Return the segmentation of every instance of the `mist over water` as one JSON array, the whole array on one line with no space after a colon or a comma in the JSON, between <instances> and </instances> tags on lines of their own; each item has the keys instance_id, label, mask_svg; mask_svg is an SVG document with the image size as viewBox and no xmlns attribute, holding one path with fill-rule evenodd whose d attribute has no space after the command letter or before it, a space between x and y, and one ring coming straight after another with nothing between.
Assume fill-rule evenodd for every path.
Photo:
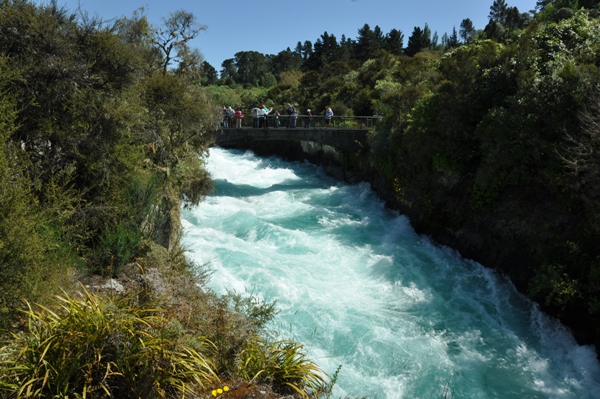
<instances>
[{"instance_id":1,"label":"mist over water","mask_svg":"<svg viewBox=\"0 0 600 399\"><path fill-rule=\"evenodd\" d=\"M282 338L293 338L304 344L310 358L330 375L342 364L333 397L407 398L450 398L574 398L600 398L600 367L592 348L579 346L565 329L541 313L502 277L476 263L463 259L453 251L436 245L427 238L416 234L407 218L387 210L367 184L349 185L326 176L321 169L307 163L289 163L276 158L260 158L249 152L211 149L207 166L216 182L216 192L197 207L183 211L184 243L192 252L190 256L199 264L209 263L214 271L209 286L220 294L229 290L250 291L270 301L276 300L280 311L273 325Z\"/></svg>"}]
</instances>

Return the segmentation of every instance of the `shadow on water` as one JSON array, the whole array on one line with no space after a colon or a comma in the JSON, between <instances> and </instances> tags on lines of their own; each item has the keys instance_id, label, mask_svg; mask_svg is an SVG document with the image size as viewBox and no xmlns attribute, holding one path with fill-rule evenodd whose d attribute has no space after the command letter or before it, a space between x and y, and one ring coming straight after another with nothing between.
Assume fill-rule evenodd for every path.
<instances>
[{"instance_id":1,"label":"shadow on water","mask_svg":"<svg viewBox=\"0 0 600 399\"><path fill-rule=\"evenodd\" d=\"M318 188L313 184L303 181L289 180L264 188L254 186L246 184L235 184L225 180L216 179L215 182L215 195L220 196L227 196L237 198L242 198L259 196L274 192L287 192L297 190L301 190Z\"/></svg>"}]
</instances>

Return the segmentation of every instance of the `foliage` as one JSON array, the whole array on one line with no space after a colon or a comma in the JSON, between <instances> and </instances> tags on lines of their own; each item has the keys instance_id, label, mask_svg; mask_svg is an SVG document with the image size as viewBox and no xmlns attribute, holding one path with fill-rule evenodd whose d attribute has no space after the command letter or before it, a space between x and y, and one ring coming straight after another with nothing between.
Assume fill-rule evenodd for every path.
<instances>
[{"instance_id":1,"label":"foliage","mask_svg":"<svg viewBox=\"0 0 600 399\"><path fill-rule=\"evenodd\" d=\"M257 382L270 382L283 393L292 393L296 392L306 399L313 393L323 389L326 383L324 374L313 362L308 359L302 351L302 346L297 343L289 341L282 341L268 342L255 338L240 356L238 366L240 375L250 381Z\"/></svg>"},{"instance_id":2,"label":"foliage","mask_svg":"<svg viewBox=\"0 0 600 399\"><path fill-rule=\"evenodd\" d=\"M142 13L110 23L80 13L78 17L63 9L37 6L28 1L7 1L0 10L0 65L2 118L0 191L2 272L2 326L9 322L4 315L13 315L20 296L38 301L40 292L56 293L58 282L69 278L69 269L86 264L87 270L105 273L109 265L115 275L142 250L144 243L164 232L170 222L159 215L174 197L196 203L211 189L210 178L201 163L210 142L207 133L216 126L217 117L211 101L202 88L194 87L186 76L164 73L155 63L160 52L153 43L152 30Z\"/></svg>"},{"instance_id":3,"label":"foliage","mask_svg":"<svg viewBox=\"0 0 600 399\"><path fill-rule=\"evenodd\" d=\"M15 102L10 100L9 94L2 90L0 105L0 265L0 292L4 293L0 299L0 317L3 322L19 301L19 295L30 297L34 288L40 280L39 270L42 266L45 244L39 230L40 222L35 212L37 204L31 190L31 184L26 175L26 171L21 162L20 153L8 138L15 129L16 110ZM0 71L4 72L5 64L2 62Z\"/></svg>"},{"instance_id":4,"label":"foliage","mask_svg":"<svg viewBox=\"0 0 600 399\"><path fill-rule=\"evenodd\" d=\"M24 332L12 334L12 339L4 343L0 350L2 389L23 398L46 397L100 397L94 392L113 397L144 397L151 398L166 397L176 391L186 394L193 394L218 381L214 368L204 353L210 348L210 344L201 337L184 332L176 319L156 303L150 302L138 305L129 297L115 301L85 292L82 298L72 298L66 295L56 297L57 305L53 309L29 306L25 313Z\"/></svg>"},{"instance_id":5,"label":"foliage","mask_svg":"<svg viewBox=\"0 0 600 399\"><path fill-rule=\"evenodd\" d=\"M251 323L255 326L256 330L260 330L264 328L268 322L272 321L278 312L276 308L276 302L267 302L263 299L258 298L253 292L248 295L244 295L235 292L229 291L227 297L231 302L233 310L246 316Z\"/></svg>"}]
</instances>

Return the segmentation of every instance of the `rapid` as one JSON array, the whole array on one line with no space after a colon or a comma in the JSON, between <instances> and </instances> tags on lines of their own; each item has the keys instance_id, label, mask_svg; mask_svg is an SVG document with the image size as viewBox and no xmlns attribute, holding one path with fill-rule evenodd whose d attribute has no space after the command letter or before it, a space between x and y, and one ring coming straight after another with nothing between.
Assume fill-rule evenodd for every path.
<instances>
[{"instance_id":1,"label":"rapid","mask_svg":"<svg viewBox=\"0 0 600 399\"><path fill-rule=\"evenodd\" d=\"M198 264L208 264L214 272L208 286L220 294L229 291L251 292L269 301L276 301L279 312L271 327L283 338L292 338L302 343L309 357L330 375L342 365L332 397L403 398L492 398L513 399L550 398L573 399L600 398L600 365L592 348L578 345L566 329L539 311L535 305L517 292L511 283L493 271L461 257L454 251L437 245L424 236L416 234L407 218L387 209L368 184L349 185L327 176L319 167L306 163L290 163L275 157L261 158L250 152L212 148L206 165L216 183L215 192L198 206L182 210L183 243L190 251L189 256Z\"/></svg>"}]
</instances>

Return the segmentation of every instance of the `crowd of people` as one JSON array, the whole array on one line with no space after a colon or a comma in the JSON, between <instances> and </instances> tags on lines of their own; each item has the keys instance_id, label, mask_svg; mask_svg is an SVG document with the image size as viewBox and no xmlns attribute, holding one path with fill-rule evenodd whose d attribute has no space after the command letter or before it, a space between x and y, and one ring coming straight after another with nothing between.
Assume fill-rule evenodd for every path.
<instances>
[{"instance_id":1,"label":"crowd of people","mask_svg":"<svg viewBox=\"0 0 600 399\"><path fill-rule=\"evenodd\" d=\"M268 128L270 120L273 128L281 128L280 118L281 114L278 109L269 109L264 103L263 105L252 108L252 128ZM225 128L241 128L243 124L242 122L245 117L241 108L234 109L230 106L223 106L223 120L220 127ZM287 128L296 128L299 115L296 108L293 104L288 103L286 111L287 116ZM313 116L311 109L307 109L305 114L301 115L304 123L304 128L316 127L313 122ZM330 127L334 116L332 109L329 107L324 110L324 122L325 128Z\"/></svg>"}]
</instances>

